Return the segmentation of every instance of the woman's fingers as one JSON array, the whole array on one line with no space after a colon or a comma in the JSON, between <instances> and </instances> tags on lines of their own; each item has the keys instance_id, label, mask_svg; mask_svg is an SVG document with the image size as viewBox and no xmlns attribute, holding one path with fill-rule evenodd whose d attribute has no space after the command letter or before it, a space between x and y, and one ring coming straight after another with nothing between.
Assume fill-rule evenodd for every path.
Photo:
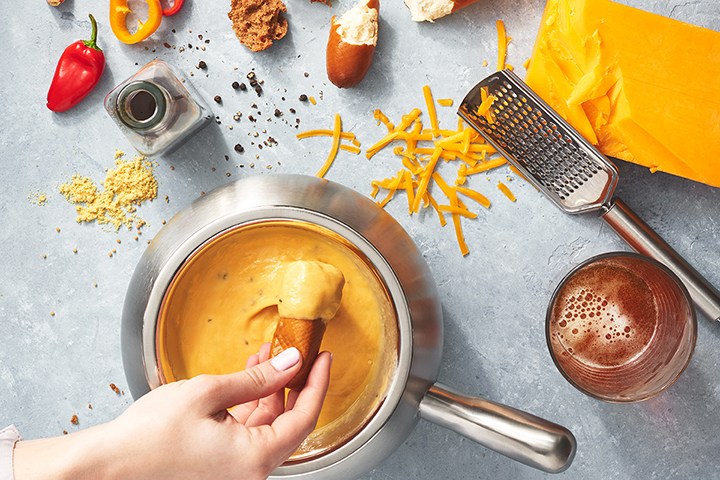
<instances>
[{"instance_id":1,"label":"woman's fingers","mask_svg":"<svg viewBox=\"0 0 720 480\"><path fill-rule=\"evenodd\" d=\"M198 376L185 383L183 387L199 389L199 396L198 401L202 402L206 412L213 414L237 405L263 398L275 393L282 389L301 367L301 355L295 347L286 350L269 361L261 363L247 370L226 375L210 376Z\"/></svg>"},{"instance_id":2,"label":"woman's fingers","mask_svg":"<svg viewBox=\"0 0 720 480\"><path fill-rule=\"evenodd\" d=\"M323 403L328 388L332 356L329 352L322 352L317 358L310 373L306 384L297 395L292 395L292 405L286 406L286 411L271 424L275 433L273 448L290 455L296 450L299 445L315 428Z\"/></svg>"},{"instance_id":3,"label":"woman's fingers","mask_svg":"<svg viewBox=\"0 0 720 480\"><path fill-rule=\"evenodd\" d=\"M230 412L237 421L244 424L255 409L260 401L254 400L235 406ZM248 370L261 363L259 352L248 357L245 366L245 370ZM260 349L262 351L263 347L262 345Z\"/></svg>"},{"instance_id":4,"label":"woman's fingers","mask_svg":"<svg viewBox=\"0 0 720 480\"><path fill-rule=\"evenodd\" d=\"M244 423L246 427L250 427L272 423L285 409L285 389L281 388L276 392L253 403L255 407ZM261 363L269 359L271 344L267 343L261 346L258 357Z\"/></svg>"}]
</instances>

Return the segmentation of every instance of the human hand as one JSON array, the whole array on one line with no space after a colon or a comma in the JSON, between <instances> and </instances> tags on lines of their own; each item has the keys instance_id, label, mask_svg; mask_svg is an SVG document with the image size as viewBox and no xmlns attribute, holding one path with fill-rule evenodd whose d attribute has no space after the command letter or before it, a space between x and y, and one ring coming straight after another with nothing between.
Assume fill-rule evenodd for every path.
<instances>
[{"instance_id":1,"label":"human hand","mask_svg":"<svg viewBox=\"0 0 720 480\"><path fill-rule=\"evenodd\" d=\"M15 480L42 478L64 478L58 472L68 472L69 478L198 479L244 479L251 480L265 478L294 452L299 445L315 427L328 386L331 355L324 351L316 360L305 387L300 392L290 391L286 401L283 387L301 367L300 356L296 349L289 349L268 362L270 345L264 344L259 353L248 358L245 371L219 376L206 375L165 385L143 396L115 421L65 437L17 443L15 454Z\"/></svg>"}]
</instances>

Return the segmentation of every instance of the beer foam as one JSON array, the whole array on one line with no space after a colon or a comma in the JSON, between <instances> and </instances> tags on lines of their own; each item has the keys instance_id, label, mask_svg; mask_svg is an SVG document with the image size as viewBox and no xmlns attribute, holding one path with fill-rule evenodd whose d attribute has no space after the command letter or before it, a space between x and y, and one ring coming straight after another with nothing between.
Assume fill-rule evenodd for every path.
<instances>
[{"instance_id":1,"label":"beer foam","mask_svg":"<svg viewBox=\"0 0 720 480\"><path fill-rule=\"evenodd\" d=\"M634 273L619 265L592 265L578 271L563 287L559 293L554 306L550 325L553 336L563 347L566 352L585 364L597 367L610 367L624 364L641 354L651 339L655 330L657 313L652 294L647 285Z\"/></svg>"}]
</instances>

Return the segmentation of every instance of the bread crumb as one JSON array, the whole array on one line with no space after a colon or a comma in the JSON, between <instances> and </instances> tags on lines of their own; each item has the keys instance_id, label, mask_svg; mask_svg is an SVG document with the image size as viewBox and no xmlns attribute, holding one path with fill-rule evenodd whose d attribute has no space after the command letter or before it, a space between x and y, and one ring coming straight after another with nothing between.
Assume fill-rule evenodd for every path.
<instances>
[{"instance_id":1,"label":"bread crumb","mask_svg":"<svg viewBox=\"0 0 720 480\"><path fill-rule=\"evenodd\" d=\"M121 393L120 392L119 388L113 383L112 383L109 385L112 390L117 394Z\"/></svg>"},{"instance_id":2,"label":"bread crumb","mask_svg":"<svg viewBox=\"0 0 720 480\"><path fill-rule=\"evenodd\" d=\"M71 421L72 424L77 425L78 423L78 419L77 415L73 415L70 421Z\"/></svg>"}]
</instances>

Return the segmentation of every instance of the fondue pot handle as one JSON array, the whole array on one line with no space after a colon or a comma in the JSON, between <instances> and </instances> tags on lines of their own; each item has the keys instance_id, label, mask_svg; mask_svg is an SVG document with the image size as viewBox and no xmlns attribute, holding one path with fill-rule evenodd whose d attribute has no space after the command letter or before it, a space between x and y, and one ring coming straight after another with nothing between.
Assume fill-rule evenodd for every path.
<instances>
[{"instance_id":1,"label":"fondue pot handle","mask_svg":"<svg viewBox=\"0 0 720 480\"><path fill-rule=\"evenodd\" d=\"M519 462L550 473L561 473L570 466L576 451L576 440L569 430L561 426L519 410L482 399L463 395L441 384L437 383L429 390L421 401L419 409L420 417L460 434L480 444Z\"/></svg>"}]
</instances>

